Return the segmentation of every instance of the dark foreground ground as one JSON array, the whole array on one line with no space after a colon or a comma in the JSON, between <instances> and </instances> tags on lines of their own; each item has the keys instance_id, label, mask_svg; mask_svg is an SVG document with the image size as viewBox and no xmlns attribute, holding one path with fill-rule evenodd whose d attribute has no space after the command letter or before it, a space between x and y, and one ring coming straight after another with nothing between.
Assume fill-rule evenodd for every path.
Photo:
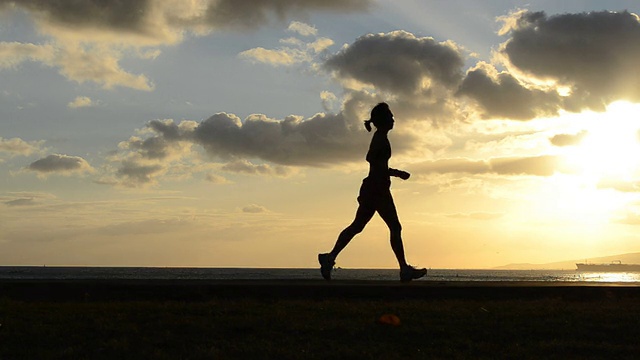
<instances>
[{"instance_id":1,"label":"dark foreground ground","mask_svg":"<svg viewBox=\"0 0 640 360\"><path fill-rule=\"evenodd\" d=\"M640 353L640 287L628 284L552 283L501 282L497 283L442 283L425 281L403 284L397 282L247 281L17 281L1 280L0 285L0 359L283 359L422 359L426 358L593 359L607 358L636 359ZM400 326L379 324L378 320L382 314L395 314L400 320Z\"/></svg>"}]
</instances>

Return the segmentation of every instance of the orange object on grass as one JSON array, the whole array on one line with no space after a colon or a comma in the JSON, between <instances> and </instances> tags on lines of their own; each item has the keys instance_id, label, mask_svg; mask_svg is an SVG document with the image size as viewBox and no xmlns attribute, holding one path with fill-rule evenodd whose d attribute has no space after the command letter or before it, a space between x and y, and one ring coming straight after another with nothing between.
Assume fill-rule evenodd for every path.
<instances>
[{"instance_id":1,"label":"orange object on grass","mask_svg":"<svg viewBox=\"0 0 640 360\"><path fill-rule=\"evenodd\" d=\"M398 326L400 325L400 321L399 317L393 314L383 314L377 321L381 324L394 326Z\"/></svg>"}]
</instances>

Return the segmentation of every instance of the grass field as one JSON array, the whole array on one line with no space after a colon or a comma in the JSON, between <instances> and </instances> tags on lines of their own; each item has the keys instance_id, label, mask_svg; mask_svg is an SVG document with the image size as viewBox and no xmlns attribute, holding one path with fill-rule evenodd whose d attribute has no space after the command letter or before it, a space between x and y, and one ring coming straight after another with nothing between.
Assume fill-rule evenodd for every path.
<instances>
[{"instance_id":1,"label":"grass field","mask_svg":"<svg viewBox=\"0 0 640 360\"><path fill-rule=\"evenodd\" d=\"M546 299L480 300L446 299L425 300L325 299L318 300L277 298L265 300L250 298L216 298L196 302L174 301L62 301L58 302L24 301L0 298L0 359L241 359L335 359L488 358L533 359L600 358L633 359L640 353L640 307L636 298L586 300ZM382 325L376 321L382 314L396 314L402 322L399 326Z\"/></svg>"}]
</instances>

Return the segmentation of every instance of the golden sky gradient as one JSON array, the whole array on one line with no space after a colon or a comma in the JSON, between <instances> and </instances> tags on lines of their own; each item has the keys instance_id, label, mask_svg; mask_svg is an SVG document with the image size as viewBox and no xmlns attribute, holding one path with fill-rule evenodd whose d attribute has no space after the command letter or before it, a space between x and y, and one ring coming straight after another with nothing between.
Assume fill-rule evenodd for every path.
<instances>
[{"instance_id":1,"label":"golden sky gradient","mask_svg":"<svg viewBox=\"0 0 640 360\"><path fill-rule=\"evenodd\" d=\"M368 171L365 156L371 136L361 124L377 101L388 101L397 122L390 136L393 152L390 166L411 172L409 181L393 180L392 190L402 225L408 262L430 268L485 268L511 263L544 263L640 251L640 72L637 61L640 51L640 6L631 1L591 2L576 3L492 1L490 5L471 1L193 1L75 2L71 5L41 0L0 1L0 199L0 265L179 266L245 267L316 267L316 253L328 251L356 211L358 187ZM385 224L377 216L340 256L339 267L396 267Z\"/></svg>"}]
</instances>

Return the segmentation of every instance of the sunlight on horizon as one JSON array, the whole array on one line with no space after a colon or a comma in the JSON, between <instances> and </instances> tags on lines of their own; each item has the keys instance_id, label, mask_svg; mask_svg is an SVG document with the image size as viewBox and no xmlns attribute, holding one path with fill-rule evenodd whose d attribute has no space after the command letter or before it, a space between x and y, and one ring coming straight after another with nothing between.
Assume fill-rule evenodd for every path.
<instances>
[{"instance_id":1,"label":"sunlight on horizon","mask_svg":"<svg viewBox=\"0 0 640 360\"><path fill-rule=\"evenodd\" d=\"M636 282L640 280L640 273L634 272L604 272L600 273L596 272L590 272L586 273L582 273L578 276L580 281L595 282Z\"/></svg>"}]
</instances>

